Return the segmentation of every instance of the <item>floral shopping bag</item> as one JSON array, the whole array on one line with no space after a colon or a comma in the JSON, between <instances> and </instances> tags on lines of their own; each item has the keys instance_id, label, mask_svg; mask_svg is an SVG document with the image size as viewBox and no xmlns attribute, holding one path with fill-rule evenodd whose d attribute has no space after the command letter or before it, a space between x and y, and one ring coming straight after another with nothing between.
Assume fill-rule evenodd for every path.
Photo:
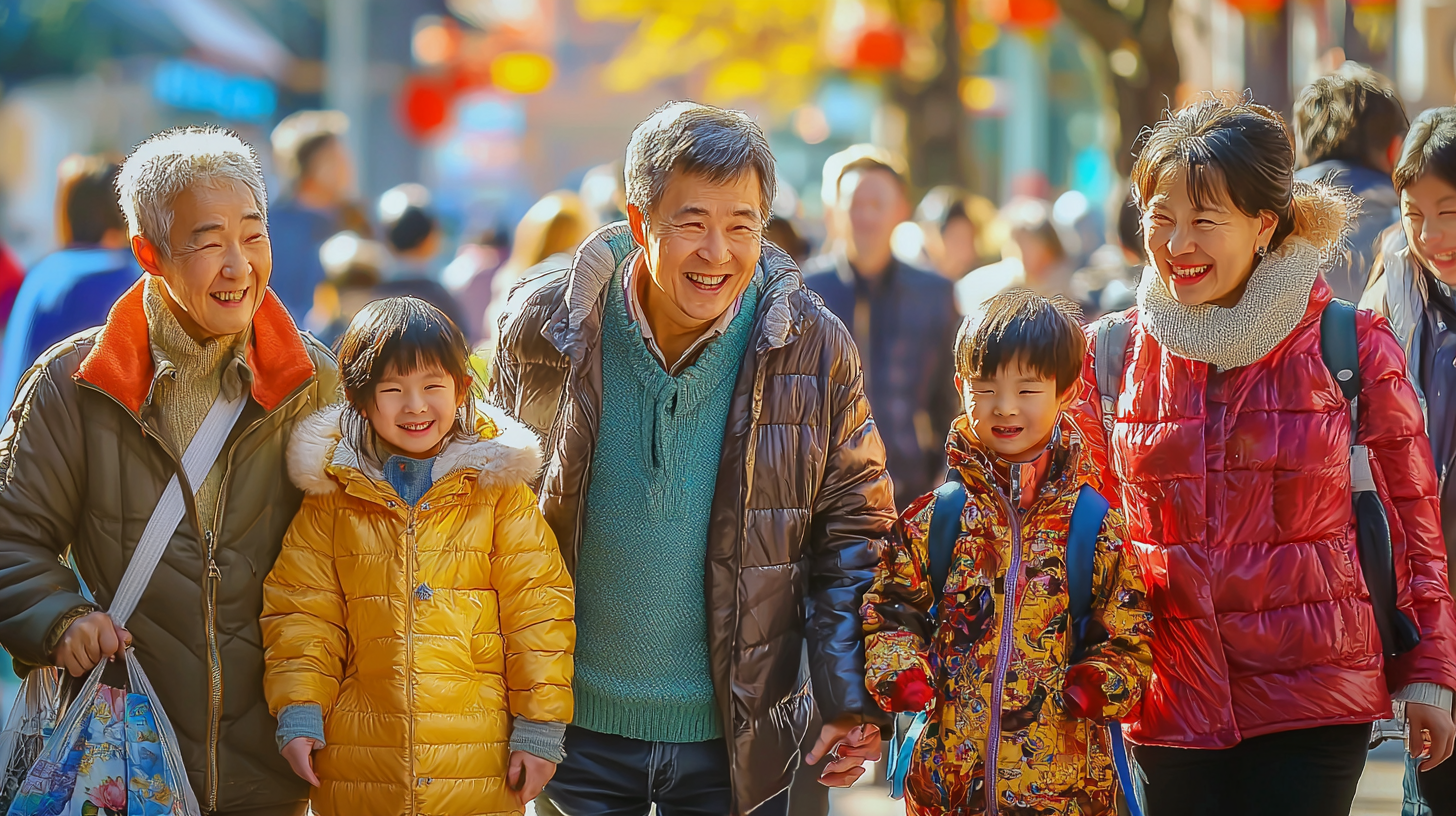
<instances>
[{"instance_id":1,"label":"floral shopping bag","mask_svg":"<svg viewBox=\"0 0 1456 816\"><path fill-rule=\"evenodd\" d=\"M6 816L195 816L199 812L175 747L176 742L165 716L153 703L154 694L130 651L126 654L132 681L132 692L89 681L90 695L77 698L25 779ZM99 679L99 666L91 680Z\"/></svg>"}]
</instances>

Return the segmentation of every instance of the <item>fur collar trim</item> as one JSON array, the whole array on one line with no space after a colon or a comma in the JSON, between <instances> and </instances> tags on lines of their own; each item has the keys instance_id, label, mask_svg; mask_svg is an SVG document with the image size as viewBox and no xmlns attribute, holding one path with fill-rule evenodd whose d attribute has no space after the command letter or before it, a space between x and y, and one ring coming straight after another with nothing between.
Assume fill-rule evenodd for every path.
<instances>
[{"instance_id":1,"label":"fur collar trim","mask_svg":"<svg viewBox=\"0 0 1456 816\"><path fill-rule=\"evenodd\" d=\"M1139 323L1164 347L1179 357L1204 362L1223 370L1247 366L1263 358L1293 332L1306 315L1314 282L1332 258L1321 246L1305 239L1291 237L1276 251L1268 255L1252 272L1245 294L1237 305L1228 309L1210 305L1187 306L1176 301L1154 268L1146 266L1138 292Z\"/></svg>"},{"instance_id":2,"label":"fur collar trim","mask_svg":"<svg viewBox=\"0 0 1456 816\"><path fill-rule=\"evenodd\" d=\"M542 462L540 443L535 433L497 407L486 403L477 403L477 434L473 439L452 441L437 455L432 471L433 482L458 471L474 471L474 477L479 487L531 484L539 472ZM329 471L336 469L354 469L374 480L381 478L376 469L362 461L352 443L344 437L343 424L348 406L344 403L336 403L317 412L300 422L293 433L288 452L288 472L294 484L311 496L325 494L339 489L339 479Z\"/></svg>"}]
</instances>

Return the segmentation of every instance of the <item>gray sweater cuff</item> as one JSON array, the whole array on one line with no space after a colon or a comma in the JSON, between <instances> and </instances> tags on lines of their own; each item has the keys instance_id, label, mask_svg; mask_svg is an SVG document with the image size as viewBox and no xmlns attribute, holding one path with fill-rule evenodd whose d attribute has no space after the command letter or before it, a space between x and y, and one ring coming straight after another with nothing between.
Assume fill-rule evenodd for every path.
<instances>
[{"instance_id":1,"label":"gray sweater cuff","mask_svg":"<svg viewBox=\"0 0 1456 816\"><path fill-rule=\"evenodd\" d=\"M1433 706L1449 712L1453 706L1453 691L1449 689L1433 683L1422 683L1410 683L1392 696L1392 700L1418 703Z\"/></svg>"},{"instance_id":2,"label":"gray sweater cuff","mask_svg":"<svg viewBox=\"0 0 1456 816\"><path fill-rule=\"evenodd\" d=\"M322 713L319 705L311 703L289 705L280 710L278 715L277 744L280 751L293 739L305 737L315 740L319 748L325 744Z\"/></svg>"},{"instance_id":3,"label":"gray sweater cuff","mask_svg":"<svg viewBox=\"0 0 1456 816\"><path fill-rule=\"evenodd\" d=\"M545 760L559 764L565 759L564 742L566 727L565 723L551 722L536 722L517 715L514 719L509 745L510 751L524 751Z\"/></svg>"}]
</instances>

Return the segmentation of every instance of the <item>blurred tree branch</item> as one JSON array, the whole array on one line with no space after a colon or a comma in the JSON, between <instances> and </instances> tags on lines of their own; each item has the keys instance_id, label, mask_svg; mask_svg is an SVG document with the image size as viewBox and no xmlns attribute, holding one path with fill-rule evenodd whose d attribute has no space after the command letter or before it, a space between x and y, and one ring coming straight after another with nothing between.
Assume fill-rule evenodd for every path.
<instances>
[{"instance_id":1,"label":"blurred tree branch","mask_svg":"<svg viewBox=\"0 0 1456 816\"><path fill-rule=\"evenodd\" d=\"M1120 135L1116 156L1118 170L1124 177L1130 173L1134 158L1134 149L1143 129L1162 119L1164 111L1176 105L1180 68L1174 44L1171 15L1174 0L1121 0L1119 8L1104 0L1057 0L1064 14L1100 47L1107 57L1117 105Z\"/></svg>"}]
</instances>

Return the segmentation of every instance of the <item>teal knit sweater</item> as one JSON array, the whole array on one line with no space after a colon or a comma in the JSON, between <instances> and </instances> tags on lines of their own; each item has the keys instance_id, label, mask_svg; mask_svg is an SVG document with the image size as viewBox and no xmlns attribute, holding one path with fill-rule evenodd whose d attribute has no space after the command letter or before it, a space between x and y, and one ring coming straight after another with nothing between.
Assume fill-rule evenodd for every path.
<instances>
[{"instance_id":1,"label":"teal knit sweater","mask_svg":"<svg viewBox=\"0 0 1456 816\"><path fill-rule=\"evenodd\" d=\"M740 311L723 335L706 345L697 360L676 377L669 376L649 352L637 326L627 320L620 268L610 285L602 329L602 418L591 470L576 577L575 725L589 730L647 741L683 743L723 737L709 665L704 577L709 520L725 426L737 373L748 348L758 296L757 281L744 294Z\"/></svg>"}]
</instances>

